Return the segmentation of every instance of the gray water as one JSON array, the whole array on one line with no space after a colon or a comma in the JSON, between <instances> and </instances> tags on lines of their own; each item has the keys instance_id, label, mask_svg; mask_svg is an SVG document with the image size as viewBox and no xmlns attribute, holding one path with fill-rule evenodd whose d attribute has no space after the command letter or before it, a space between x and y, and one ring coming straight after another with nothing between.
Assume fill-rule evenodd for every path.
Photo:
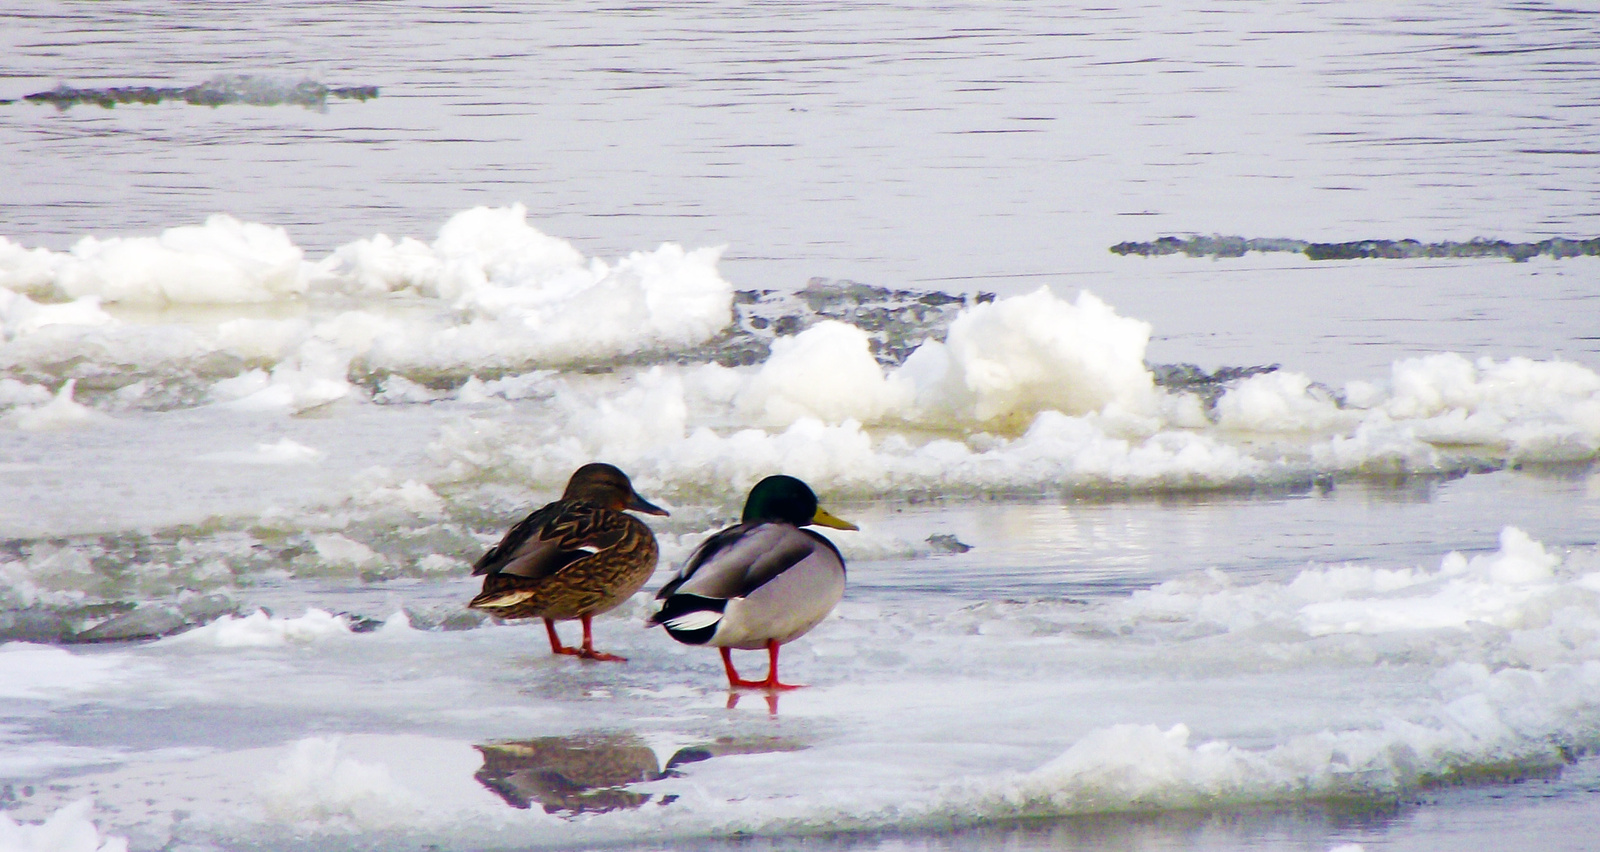
<instances>
[{"instance_id":1,"label":"gray water","mask_svg":"<svg viewBox=\"0 0 1600 852\"><path fill-rule=\"evenodd\" d=\"M1433 351L1565 359L1600 367L1600 267L1593 260L1316 262L1277 256L1214 260L1117 258L1114 243L1190 233L1321 240L1594 237L1600 220L1600 6L1567 3L1240 2L1201 9L1175 4L674 3L657 6L544 3L272 3L27 3L1 9L0 236L61 250L83 236L147 235L218 212L285 227L312 254L376 233L427 238L454 212L477 205L528 204L532 222L594 256L613 257L666 242L729 246L720 270L740 288L796 288L815 275L889 286L1020 293L1045 285L1066 296L1083 286L1156 328L1151 359L1218 365L1279 363L1328 381L1380 375L1395 358ZM1279 574L1311 560L1422 563L1449 549L1490 550L1500 525L1514 522L1552 544L1593 545L1600 525L1593 475L1582 469L1245 497L917 508L979 550L936 560L954 579L927 584L927 564L866 566L854 575L867 598L990 587L1011 595L1121 592L1200 565ZM840 841L875 848L1324 848L1351 841L1375 849L1582 847L1597 811L1589 762L1558 779L1435 795L1376 820L1301 813L999 828L942 838L892 837ZM17 100L56 87L192 86L220 76L378 88L375 100L330 99L319 108L181 103L54 106ZM894 509L867 507L866 517L892 528Z\"/></svg>"},{"instance_id":2,"label":"gray water","mask_svg":"<svg viewBox=\"0 0 1600 852\"><path fill-rule=\"evenodd\" d=\"M1600 232L1594 127L1600 122L1600 31L1592 10L1551 3L1235 3L1203 10L1168 4L675 3L660 6L506 2L470 6L430 3L44 3L0 11L5 97L71 86L188 85L225 73L379 87L375 101L333 101L323 110L167 105L109 110L13 104L0 115L8 173L0 201L8 234L60 248L84 233L147 232L217 212L286 226L308 248L327 248L378 231L427 237L448 214L477 204L525 201L539 221L592 254L612 255L665 241L730 245L727 271L742 284L784 287L818 274L890 284L1009 281L1100 270L1112 242L1186 232L1325 239L1585 236Z\"/></svg>"},{"instance_id":3,"label":"gray water","mask_svg":"<svg viewBox=\"0 0 1600 852\"><path fill-rule=\"evenodd\" d=\"M538 226L605 258L667 242L727 246L723 274L743 288L796 288L813 276L958 290L1089 289L1158 328L1152 357L1212 364L1283 361L1327 379L1380 369L1403 354L1436 350L1589 358L1598 353L1593 263L1510 265L1463 274L1459 263L1311 264L1271 260L1228 264L1142 262L1109 255L1113 243L1194 232L1319 240L1583 237L1600 233L1600 143L1600 26L1592 10L1551 3L1236 3L1198 10L1178 4L677 3L659 6L500 2L463 8L434 3L32 3L0 13L0 97L13 99L58 86L194 85L223 74L379 88L373 101L331 100L325 108L161 105L0 108L0 229L23 244L62 248L83 235L148 234L218 212L283 226L313 253L377 232L426 238L454 211L524 201Z\"/></svg>"}]
</instances>

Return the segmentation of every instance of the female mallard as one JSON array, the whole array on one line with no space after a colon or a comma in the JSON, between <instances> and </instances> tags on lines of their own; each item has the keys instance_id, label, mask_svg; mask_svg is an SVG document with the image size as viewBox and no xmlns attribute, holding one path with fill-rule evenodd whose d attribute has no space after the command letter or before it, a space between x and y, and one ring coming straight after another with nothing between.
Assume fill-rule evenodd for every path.
<instances>
[{"instance_id":1,"label":"female mallard","mask_svg":"<svg viewBox=\"0 0 1600 852\"><path fill-rule=\"evenodd\" d=\"M590 617L616 607L636 592L653 573L659 553L651 530L623 509L664 516L669 513L638 496L625 473L610 464L592 463L579 468L570 479L561 499L544 506L510 529L504 538L475 564L473 573L485 575L483 590L467 606L501 618L544 618L553 653L579 656L584 659L626 661L621 657L593 650ZM581 619L583 635L581 649L561 645L554 621Z\"/></svg>"},{"instance_id":2,"label":"female mallard","mask_svg":"<svg viewBox=\"0 0 1600 852\"><path fill-rule=\"evenodd\" d=\"M799 686L778 681L778 647L806 633L822 620L842 598L846 580L844 562L837 548L821 534L799 528L811 524L846 530L859 529L821 509L811 488L794 477L780 475L764 478L750 491L740 523L711 536L692 553L678 574L657 594L664 602L652 619L681 643L719 646L730 686L789 689ZM763 682L739 679L730 656L732 649L767 649L770 671Z\"/></svg>"}]
</instances>

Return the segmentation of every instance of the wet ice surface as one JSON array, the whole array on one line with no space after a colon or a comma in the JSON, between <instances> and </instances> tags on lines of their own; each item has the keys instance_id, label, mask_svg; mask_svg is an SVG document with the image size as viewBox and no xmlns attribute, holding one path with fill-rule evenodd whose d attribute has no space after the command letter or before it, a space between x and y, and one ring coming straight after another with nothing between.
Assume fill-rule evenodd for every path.
<instances>
[{"instance_id":1,"label":"wet ice surface","mask_svg":"<svg viewBox=\"0 0 1600 852\"><path fill-rule=\"evenodd\" d=\"M59 648L14 643L5 647L12 817L35 820L87 795L102 821L143 849L176 840L234 848L423 848L433 843L542 848L613 842L678 847L734 832L799 837L815 848L960 848L968 842L1151 848L1175 841L1303 848L1338 838L1420 849L1465 829L1455 823L1406 839L1436 808L1495 801L1506 821L1478 815L1499 832L1538 817L1539 795L1581 796L1589 763L1558 773L1592 744L1593 647L1600 559L1592 545L1553 553L1513 532L1473 557L1409 558L1442 507L1550 485L1510 473L1439 483L1430 502L1377 486L1342 494L1184 501L1188 505L1005 503L941 507L861 504L847 506L864 525L904 539L948 533L973 547L968 553L853 560L853 590L833 618L785 653L786 673L812 687L777 698L775 715L762 694L729 695L714 654L669 643L642 627L643 600L596 621L601 647L631 658L624 666L552 658L537 625L488 626L454 631L412 629L405 615L470 596L471 579L350 584L298 580L247 590L242 599L276 612L226 618L156 643ZM1297 502L1314 500L1324 521L1382 511L1381 539L1303 528ZM1548 515L1596 510L1591 484L1570 480ZM1115 812L1198 808L1202 813L1116 817ZM1066 823L1007 823L1022 815L1071 818ZM297 612L309 601L350 616Z\"/></svg>"},{"instance_id":2,"label":"wet ice surface","mask_svg":"<svg viewBox=\"0 0 1600 852\"><path fill-rule=\"evenodd\" d=\"M373 84L381 97L298 106L3 104L0 260L0 636L0 849L146 849L708 846L748 833L757 848L1448 848L1581 847L1593 818L1596 677L1600 313L1593 258L1117 257L1110 246L1173 235L1525 245L1594 237L1594 33L1585 13L1544 5L1410 9L1361 2L1219 9L943 6L679 4L644 10L517 2L463 10L420 2L335 8L274 1L240 27L232 9L50 4L4 15L2 100L54 89L181 91L213 79ZM619 461L674 517L659 525L664 569L733 515L748 483L777 470L804 476L864 532L835 535L851 564L852 589L834 617L784 653L786 675L814 684L770 707L757 693L730 707L715 657L642 630L643 597L597 622L601 647L632 657L624 667L551 659L537 625L487 625L466 611L469 562L586 460ZM798 291L813 279L876 289L866 303L820 303Z\"/></svg>"},{"instance_id":3,"label":"wet ice surface","mask_svg":"<svg viewBox=\"0 0 1600 852\"><path fill-rule=\"evenodd\" d=\"M18 484L5 577L11 642L3 650L12 819L87 819L71 803L91 799L105 832L147 849L178 842L234 848L575 846L868 832L915 832L1124 812L1310 807L1225 831L1218 843L1316 833L1328 801L1387 812L1461 782L1472 788L1555 774L1595 745L1596 523L1594 373L1568 362L1417 359L1396 365L1388 381L1321 388L1284 370L1239 377L1208 407L1194 394L1157 387L1142 359L1143 326L1097 302L1032 295L964 306L939 344L894 366L874 358L865 329L827 320L774 342L766 360L743 368L696 362L372 389L335 370L306 376L291 356L258 369L257 404L147 410L106 396L19 398L10 439ZM614 666L550 657L537 625L488 625L460 610L475 587L465 568L519 514L551 497L578 457L618 458L675 515L657 524L667 566L732 516L742 482L772 468L800 471L864 532L836 534L853 569L847 602L784 656L787 675L813 686L775 700L747 694L731 708L715 656L642 630L646 595L597 621L601 647L631 660ZM1056 396L1050 384L951 389L944 377L984 358L1013 371L1035 356L1005 346L1029 333L1102 401ZM1185 837L1194 823L1117 819L1098 836ZM117 319L39 327L113 342L140 327ZM1060 337L1027 324L1046 311L1071 324L1094 316L1100 335ZM826 355L831 382L807 381L799 353ZM142 635L176 633L154 642L48 645ZM921 380L922 393L897 395L898 379Z\"/></svg>"}]
</instances>

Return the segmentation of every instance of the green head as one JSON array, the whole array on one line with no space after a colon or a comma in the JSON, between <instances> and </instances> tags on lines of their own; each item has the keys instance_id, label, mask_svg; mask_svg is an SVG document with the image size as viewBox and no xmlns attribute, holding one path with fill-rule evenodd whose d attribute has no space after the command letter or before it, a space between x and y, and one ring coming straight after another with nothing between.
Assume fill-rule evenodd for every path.
<instances>
[{"instance_id":1,"label":"green head","mask_svg":"<svg viewBox=\"0 0 1600 852\"><path fill-rule=\"evenodd\" d=\"M785 475L775 475L764 478L753 487L746 501L741 520L746 523L777 521L800 526L813 524L842 530L858 530L857 526L834 516L821 508L813 490L799 479Z\"/></svg>"}]
</instances>

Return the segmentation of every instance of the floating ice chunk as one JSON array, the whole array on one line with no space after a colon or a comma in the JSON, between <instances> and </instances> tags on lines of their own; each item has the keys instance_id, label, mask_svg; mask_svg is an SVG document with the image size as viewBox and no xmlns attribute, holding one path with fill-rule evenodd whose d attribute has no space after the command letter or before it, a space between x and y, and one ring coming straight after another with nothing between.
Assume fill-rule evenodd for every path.
<instances>
[{"instance_id":1,"label":"floating ice chunk","mask_svg":"<svg viewBox=\"0 0 1600 852\"><path fill-rule=\"evenodd\" d=\"M807 416L835 423L850 419L871 423L890 415L907 416L914 395L910 382L888 378L871 353L866 331L838 321L824 321L794 336L774 340L770 355L741 393L738 402L740 410L762 422L781 427Z\"/></svg>"},{"instance_id":2,"label":"floating ice chunk","mask_svg":"<svg viewBox=\"0 0 1600 852\"><path fill-rule=\"evenodd\" d=\"M951 323L943 353L937 343L924 344L905 364L906 376L918 382L918 402L925 407L948 410L960 418L1023 428L1038 411L1055 410L1074 416L1117 406L1139 412L1153 405L1153 379L1143 361L1151 329L1148 323L1118 316L1113 309L1085 290L1072 303L1058 298L1045 287L1031 294L968 307Z\"/></svg>"},{"instance_id":3,"label":"floating ice chunk","mask_svg":"<svg viewBox=\"0 0 1600 852\"><path fill-rule=\"evenodd\" d=\"M4 290L10 290L37 293L50 291L61 266L65 262L66 256L41 247L27 249L0 235L0 289L0 315L3 315L5 295Z\"/></svg>"},{"instance_id":4,"label":"floating ice chunk","mask_svg":"<svg viewBox=\"0 0 1600 852\"><path fill-rule=\"evenodd\" d=\"M1513 358L1500 363L1486 357L1474 362L1452 352L1396 362L1392 367L1391 394L1378 406L1390 419L1414 422L1418 436L1436 444L1479 444L1507 446L1515 457L1526 459L1562 460L1587 458L1600 451L1600 374L1574 363Z\"/></svg>"},{"instance_id":5,"label":"floating ice chunk","mask_svg":"<svg viewBox=\"0 0 1600 852\"><path fill-rule=\"evenodd\" d=\"M55 396L45 386L26 383L10 378L2 378L0 382L0 407L8 407L20 405L32 406L47 403Z\"/></svg>"},{"instance_id":6,"label":"floating ice chunk","mask_svg":"<svg viewBox=\"0 0 1600 852\"><path fill-rule=\"evenodd\" d=\"M162 641L174 643L211 645L219 648L272 647L308 643L332 637L349 635L351 630L347 619L318 609L310 609L298 618L277 618L259 610L248 616L241 617L225 615L213 622Z\"/></svg>"},{"instance_id":7,"label":"floating ice chunk","mask_svg":"<svg viewBox=\"0 0 1600 852\"><path fill-rule=\"evenodd\" d=\"M594 448L595 457L624 459L630 461L653 454L652 450L681 441L687 432L688 413L683 382L677 373L653 368L637 375L619 393L582 403L575 397L569 396L562 401L571 406L566 428L569 433L583 435L585 444Z\"/></svg>"},{"instance_id":8,"label":"floating ice chunk","mask_svg":"<svg viewBox=\"0 0 1600 852\"><path fill-rule=\"evenodd\" d=\"M423 518L435 518L444 515L445 502L434 490L424 483L414 480L407 480L396 485L377 484L366 490L357 494L356 498L362 505L375 510L392 509Z\"/></svg>"},{"instance_id":9,"label":"floating ice chunk","mask_svg":"<svg viewBox=\"0 0 1600 852\"><path fill-rule=\"evenodd\" d=\"M1593 704L1600 691L1600 665L1591 660L1542 671L1464 663L1446 666L1433 679L1434 696L1403 717L1378 717L1357 728L1337 728L1278 737L1267 748L1246 748L1223 741L1192 742L1190 727L1118 724L1090 731L1058 757L1033 771L976 782L979 790L989 787L995 812L1034 815L1222 807L1248 801L1280 801L1389 795L1441 778L1487 766L1557 767L1570 760L1562 751L1573 730L1589 730Z\"/></svg>"},{"instance_id":10,"label":"floating ice chunk","mask_svg":"<svg viewBox=\"0 0 1600 852\"><path fill-rule=\"evenodd\" d=\"M399 610L386 617L376 631L378 637L401 641L415 637L421 632L412 626L410 616L403 610Z\"/></svg>"},{"instance_id":11,"label":"floating ice chunk","mask_svg":"<svg viewBox=\"0 0 1600 852\"><path fill-rule=\"evenodd\" d=\"M473 776L482 767L483 757L477 749L462 741L409 735L354 735L330 738L314 737L288 744L279 761L254 784L265 820L289 827L302 843L309 837L336 846L354 830L390 837L387 847L440 837L418 832L445 832L459 841L466 830L479 840L470 846L503 845L506 835L481 833L500 829L525 830L532 824L541 823L566 829L565 836L570 841L572 825L537 809L511 814L499 797Z\"/></svg>"},{"instance_id":12,"label":"floating ice chunk","mask_svg":"<svg viewBox=\"0 0 1600 852\"><path fill-rule=\"evenodd\" d=\"M198 457L202 461L224 462L263 465L283 465L308 464L323 458L325 454L320 450L301 444L285 436L274 443L258 443L253 451L226 452L209 454Z\"/></svg>"},{"instance_id":13,"label":"floating ice chunk","mask_svg":"<svg viewBox=\"0 0 1600 852\"><path fill-rule=\"evenodd\" d=\"M488 381L479 380L475 375L457 389L455 395L458 401L468 404L484 404L499 399L510 401L549 398L559 391L562 385L555 370L539 370ZM436 398L449 395L423 389L419 393L434 393Z\"/></svg>"},{"instance_id":14,"label":"floating ice chunk","mask_svg":"<svg viewBox=\"0 0 1600 852\"><path fill-rule=\"evenodd\" d=\"M1534 540L1525 532L1515 527L1505 527L1500 534L1500 550L1493 554L1475 557L1468 561L1465 569L1498 584L1523 585L1546 583L1554 579L1554 571L1561 563L1560 557L1547 551L1543 544ZM1444 570L1453 574L1451 557L1447 557ZM1458 560L1460 554L1452 554Z\"/></svg>"},{"instance_id":15,"label":"floating ice chunk","mask_svg":"<svg viewBox=\"0 0 1600 852\"><path fill-rule=\"evenodd\" d=\"M250 411L281 411L296 413L331 403L348 396L353 389L347 378L351 354L318 339L312 339L302 345L295 356L275 366L269 373L259 370L251 370L233 378L220 381L212 385L212 396L229 408Z\"/></svg>"},{"instance_id":16,"label":"floating ice chunk","mask_svg":"<svg viewBox=\"0 0 1600 852\"><path fill-rule=\"evenodd\" d=\"M9 418L17 428L27 431L45 431L81 427L105 419L103 415L73 400L76 378L67 381L49 403L33 408L23 408L13 411Z\"/></svg>"},{"instance_id":17,"label":"floating ice chunk","mask_svg":"<svg viewBox=\"0 0 1600 852\"><path fill-rule=\"evenodd\" d=\"M495 400L495 396L488 392L483 381L474 376L472 376L456 390L456 398L459 402L470 405L481 405Z\"/></svg>"},{"instance_id":18,"label":"floating ice chunk","mask_svg":"<svg viewBox=\"0 0 1600 852\"><path fill-rule=\"evenodd\" d=\"M1307 432L1350 427L1360 420L1360 412L1343 412L1326 389L1314 385L1306 375L1283 370L1248 377L1224 393L1217 403L1218 425L1225 429L1262 432Z\"/></svg>"},{"instance_id":19,"label":"floating ice chunk","mask_svg":"<svg viewBox=\"0 0 1600 852\"><path fill-rule=\"evenodd\" d=\"M1324 444L1312 448L1313 465L1321 470L1389 475L1438 470L1443 462L1438 449L1420 439L1413 424L1397 424L1380 412L1365 419L1349 435L1335 435Z\"/></svg>"},{"instance_id":20,"label":"floating ice chunk","mask_svg":"<svg viewBox=\"0 0 1600 852\"><path fill-rule=\"evenodd\" d=\"M1054 760L1021 777L1010 795L1027 811L1039 810L1045 799L1047 811L1095 812L1206 806L1244 797L1246 786L1269 784L1260 760L1220 742L1190 747L1190 730L1182 723L1163 730L1153 725L1122 724L1091 732Z\"/></svg>"},{"instance_id":21,"label":"floating ice chunk","mask_svg":"<svg viewBox=\"0 0 1600 852\"><path fill-rule=\"evenodd\" d=\"M706 428L698 429L672 448L665 464L652 471L657 478L667 479L684 487L722 492L728 489L743 490L765 475L780 473L792 474L824 490L834 488L857 489L867 483L881 488L889 483L888 459L873 452L872 439L854 419L831 425L814 418L801 418L776 434L758 429L740 429L724 437Z\"/></svg>"},{"instance_id":22,"label":"floating ice chunk","mask_svg":"<svg viewBox=\"0 0 1600 852\"><path fill-rule=\"evenodd\" d=\"M38 548L24 560L0 560L0 601L23 608L43 604L47 606L70 606L80 601L84 595L84 589L96 585L98 578L93 566L81 550L70 547L43 546Z\"/></svg>"},{"instance_id":23,"label":"floating ice chunk","mask_svg":"<svg viewBox=\"0 0 1600 852\"><path fill-rule=\"evenodd\" d=\"M249 317L243 317L225 321L217 325L214 337L217 348L248 360L261 360L275 362L287 357L310 335L311 327L305 319L297 318L284 320Z\"/></svg>"},{"instance_id":24,"label":"floating ice chunk","mask_svg":"<svg viewBox=\"0 0 1600 852\"><path fill-rule=\"evenodd\" d=\"M7 289L0 289L0 326L8 337L27 336L49 326L75 326L94 327L112 324L116 321L100 307L101 299L96 296L88 296L63 303L39 304L26 296Z\"/></svg>"},{"instance_id":25,"label":"floating ice chunk","mask_svg":"<svg viewBox=\"0 0 1600 852\"><path fill-rule=\"evenodd\" d=\"M312 332L313 341L324 344L338 351L357 354L371 352L381 341L401 339L416 332L430 330L415 323L399 318L384 316L368 311L355 310L342 312L324 321L317 323Z\"/></svg>"},{"instance_id":26,"label":"floating ice chunk","mask_svg":"<svg viewBox=\"0 0 1600 852\"><path fill-rule=\"evenodd\" d=\"M1163 423L1173 428L1197 430L1206 429L1212 425L1204 400L1197 394L1184 392L1164 392L1157 395L1156 410L1155 416Z\"/></svg>"},{"instance_id":27,"label":"floating ice chunk","mask_svg":"<svg viewBox=\"0 0 1600 852\"><path fill-rule=\"evenodd\" d=\"M203 225L170 228L157 237L81 238L66 257L57 257L51 283L53 290L71 300L94 295L106 301L139 304L196 303L252 303L272 301L305 293L309 281L301 250L292 243L283 229L239 220L220 214L209 217Z\"/></svg>"},{"instance_id":28,"label":"floating ice chunk","mask_svg":"<svg viewBox=\"0 0 1600 852\"><path fill-rule=\"evenodd\" d=\"M1278 469L1208 434L1160 430L1160 421L1116 412L1074 418L1053 410L1039 413L1023 435L1013 438L975 433L961 439L929 439L913 434L875 434L855 418L831 422L805 415L778 429L737 427L746 420L731 413L753 380L751 371L709 367L683 371L658 367L628 377L617 391L556 384L550 408L558 414L539 426L485 419L446 428L429 452L455 477L490 475L523 481L559 483L577 463L603 457L625 467L639 482L660 482L667 490L718 494L747 487L766 474L788 471L825 490L879 493L904 488L963 492L1079 486L1195 488L1242 482Z\"/></svg>"},{"instance_id":29,"label":"floating ice chunk","mask_svg":"<svg viewBox=\"0 0 1600 852\"><path fill-rule=\"evenodd\" d=\"M1580 365L1557 360L1540 361L1524 358L1513 358L1503 362L1481 357L1476 363L1456 353L1444 353L1420 358L1397 361L1392 367L1392 394L1384 407L1395 418L1422 418L1435 416L1453 409L1472 411L1487 407L1518 411L1534 412L1580 400L1593 399L1600 391L1600 375Z\"/></svg>"},{"instance_id":30,"label":"floating ice chunk","mask_svg":"<svg viewBox=\"0 0 1600 852\"><path fill-rule=\"evenodd\" d=\"M278 441L270 444L258 444L256 448L256 457L260 463L279 464L301 464L317 461L325 455L322 451L299 443L287 438L282 438Z\"/></svg>"},{"instance_id":31,"label":"floating ice chunk","mask_svg":"<svg viewBox=\"0 0 1600 852\"><path fill-rule=\"evenodd\" d=\"M1393 392L1386 406L1389 415L1400 418L1417 418L1433 416L1450 409L1475 406L1481 397L1477 390L1477 371L1469 360L1455 353L1445 353L1398 361L1391 366Z\"/></svg>"},{"instance_id":32,"label":"floating ice chunk","mask_svg":"<svg viewBox=\"0 0 1600 852\"><path fill-rule=\"evenodd\" d=\"M500 378L480 383L485 396L496 396L509 400L535 399L549 397L554 393L553 380L558 374L551 370L542 370Z\"/></svg>"},{"instance_id":33,"label":"floating ice chunk","mask_svg":"<svg viewBox=\"0 0 1600 852\"><path fill-rule=\"evenodd\" d=\"M544 234L526 223L526 207L519 203L505 208L475 208L456 214L441 227L433 249L446 265L453 263L468 267L439 282L443 286L435 292L442 298L454 299L466 294L465 284L477 272L485 279L512 282L537 282L553 280L583 268L585 258L568 241Z\"/></svg>"},{"instance_id":34,"label":"floating ice chunk","mask_svg":"<svg viewBox=\"0 0 1600 852\"><path fill-rule=\"evenodd\" d=\"M127 852L128 840L114 836L102 836L91 818L93 803L88 799L83 799L62 807L40 824L17 823L8 814L0 813L0 850L7 852Z\"/></svg>"},{"instance_id":35,"label":"floating ice chunk","mask_svg":"<svg viewBox=\"0 0 1600 852\"><path fill-rule=\"evenodd\" d=\"M1033 485L1056 481L1064 483L1094 481L1128 484L1213 485L1244 479L1267 472L1270 466L1236 449L1205 436L1184 432L1161 432L1142 440L1129 440L1106 428L1102 418L1069 416L1049 410L1039 415L1022 438L984 454L999 457L1014 470L1016 484Z\"/></svg>"},{"instance_id":36,"label":"floating ice chunk","mask_svg":"<svg viewBox=\"0 0 1600 852\"><path fill-rule=\"evenodd\" d=\"M266 411L279 410L294 413L318 407L342 398L349 393L350 385L345 381L307 373L301 370L280 367L273 370L270 375L258 370L252 371L230 380L225 380L213 386L214 395L224 399L226 407L252 411Z\"/></svg>"},{"instance_id":37,"label":"floating ice chunk","mask_svg":"<svg viewBox=\"0 0 1600 852\"><path fill-rule=\"evenodd\" d=\"M397 367L470 364L478 366L516 365L534 361L569 361L620 354L659 346L686 347L703 343L732 322L732 287L715 271L721 249L686 250L668 243L653 252L635 252L613 265L586 259L567 242L544 234L527 224L524 205L505 208L477 208L454 215L430 247L414 241L395 243L384 236L341 247L322 268L318 287L366 293L412 289L422 296L444 300L469 317L467 323L407 338L390 336L371 353L376 363Z\"/></svg>"},{"instance_id":38,"label":"floating ice chunk","mask_svg":"<svg viewBox=\"0 0 1600 852\"><path fill-rule=\"evenodd\" d=\"M1485 747L1456 726L1428 727L1401 723L1373 731L1324 732L1293 737L1264 750L1245 749L1220 740L1191 744L1191 729L1181 723L1165 729L1152 725L1119 724L1090 732L1049 763L998 785L999 809L1029 815L1048 815L1224 807L1242 802L1323 798L1341 795L1371 796L1414 786L1420 774L1445 772L1457 761L1468 760L1465 749Z\"/></svg>"},{"instance_id":39,"label":"floating ice chunk","mask_svg":"<svg viewBox=\"0 0 1600 852\"><path fill-rule=\"evenodd\" d=\"M326 565L358 569L375 567L384 563L384 558L365 544L337 534L311 535L311 541L317 557Z\"/></svg>"},{"instance_id":40,"label":"floating ice chunk","mask_svg":"<svg viewBox=\"0 0 1600 852\"><path fill-rule=\"evenodd\" d=\"M246 371L234 377L216 382L210 391L213 397L235 405L240 401L249 399L268 389L271 384L271 375L263 370L258 369Z\"/></svg>"},{"instance_id":41,"label":"floating ice chunk","mask_svg":"<svg viewBox=\"0 0 1600 852\"><path fill-rule=\"evenodd\" d=\"M427 403L435 402L450 397L448 392L433 389L399 375L392 374L380 380L378 392L373 395L373 400L378 403L388 405ZM474 376L467 384L477 381Z\"/></svg>"},{"instance_id":42,"label":"floating ice chunk","mask_svg":"<svg viewBox=\"0 0 1600 852\"><path fill-rule=\"evenodd\" d=\"M458 557L443 555L445 554L432 553L421 557L416 564L417 569L427 574L462 574L469 573L470 563Z\"/></svg>"},{"instance_id":43,"label":"floating ice chunk","mask_svg":"<svg viewBox=\"0 0 1600 852\"><path fill-rule=\"evenodd\" d=\"M339 823L354 828L377 828L413 822L426 805L414 793L397 783L386 766L341 756L339 740L318 737L299 741L260 786L261 797L269 818L286 822Z\"/></svg>"},{"instance_id":44,"label":"floating ice chunk","mask_svg":"<svg viewBox=\"0 0 1600 852\"><path fill-rule=\"evenodd\" d=\"M1439 630L1465 631L1475 624L1522 630L1537 629L1550 622L1554 610L1571 603L1585 608L1583 633L1600 634L1600 618L1593 612L1596 601L1585 591L1574 597L1574 585L1559 576L1560 559L1520 530L1509 526L1501 532L1498 552L1468 558L1456 552L1445 556L1437 570L1379 568L1357 565L1305 569L1290 582L1236 585L1219 572L1171 581L1133 594L1127 605L1129 617L1169 623L1211 624L1236 633L1269 624L1304 636L1406 634L1431 637Z\"/></svg>"},{"instance_id":45,"label":"floating ice chunk","mask_svg":"<svg viewBox=\"0 0 1600 852\"><path fill-rule=\"evenodd\" d=\"M373 237L341 246L330 256L317 264L313 283L317 290L349 293L353 295L374 296L411 289L425 296L439 297L438 285L443 273L441 260L427 244L412 238L404 238L398 243L382 233Z\"/></svg>"}]
</instances>

